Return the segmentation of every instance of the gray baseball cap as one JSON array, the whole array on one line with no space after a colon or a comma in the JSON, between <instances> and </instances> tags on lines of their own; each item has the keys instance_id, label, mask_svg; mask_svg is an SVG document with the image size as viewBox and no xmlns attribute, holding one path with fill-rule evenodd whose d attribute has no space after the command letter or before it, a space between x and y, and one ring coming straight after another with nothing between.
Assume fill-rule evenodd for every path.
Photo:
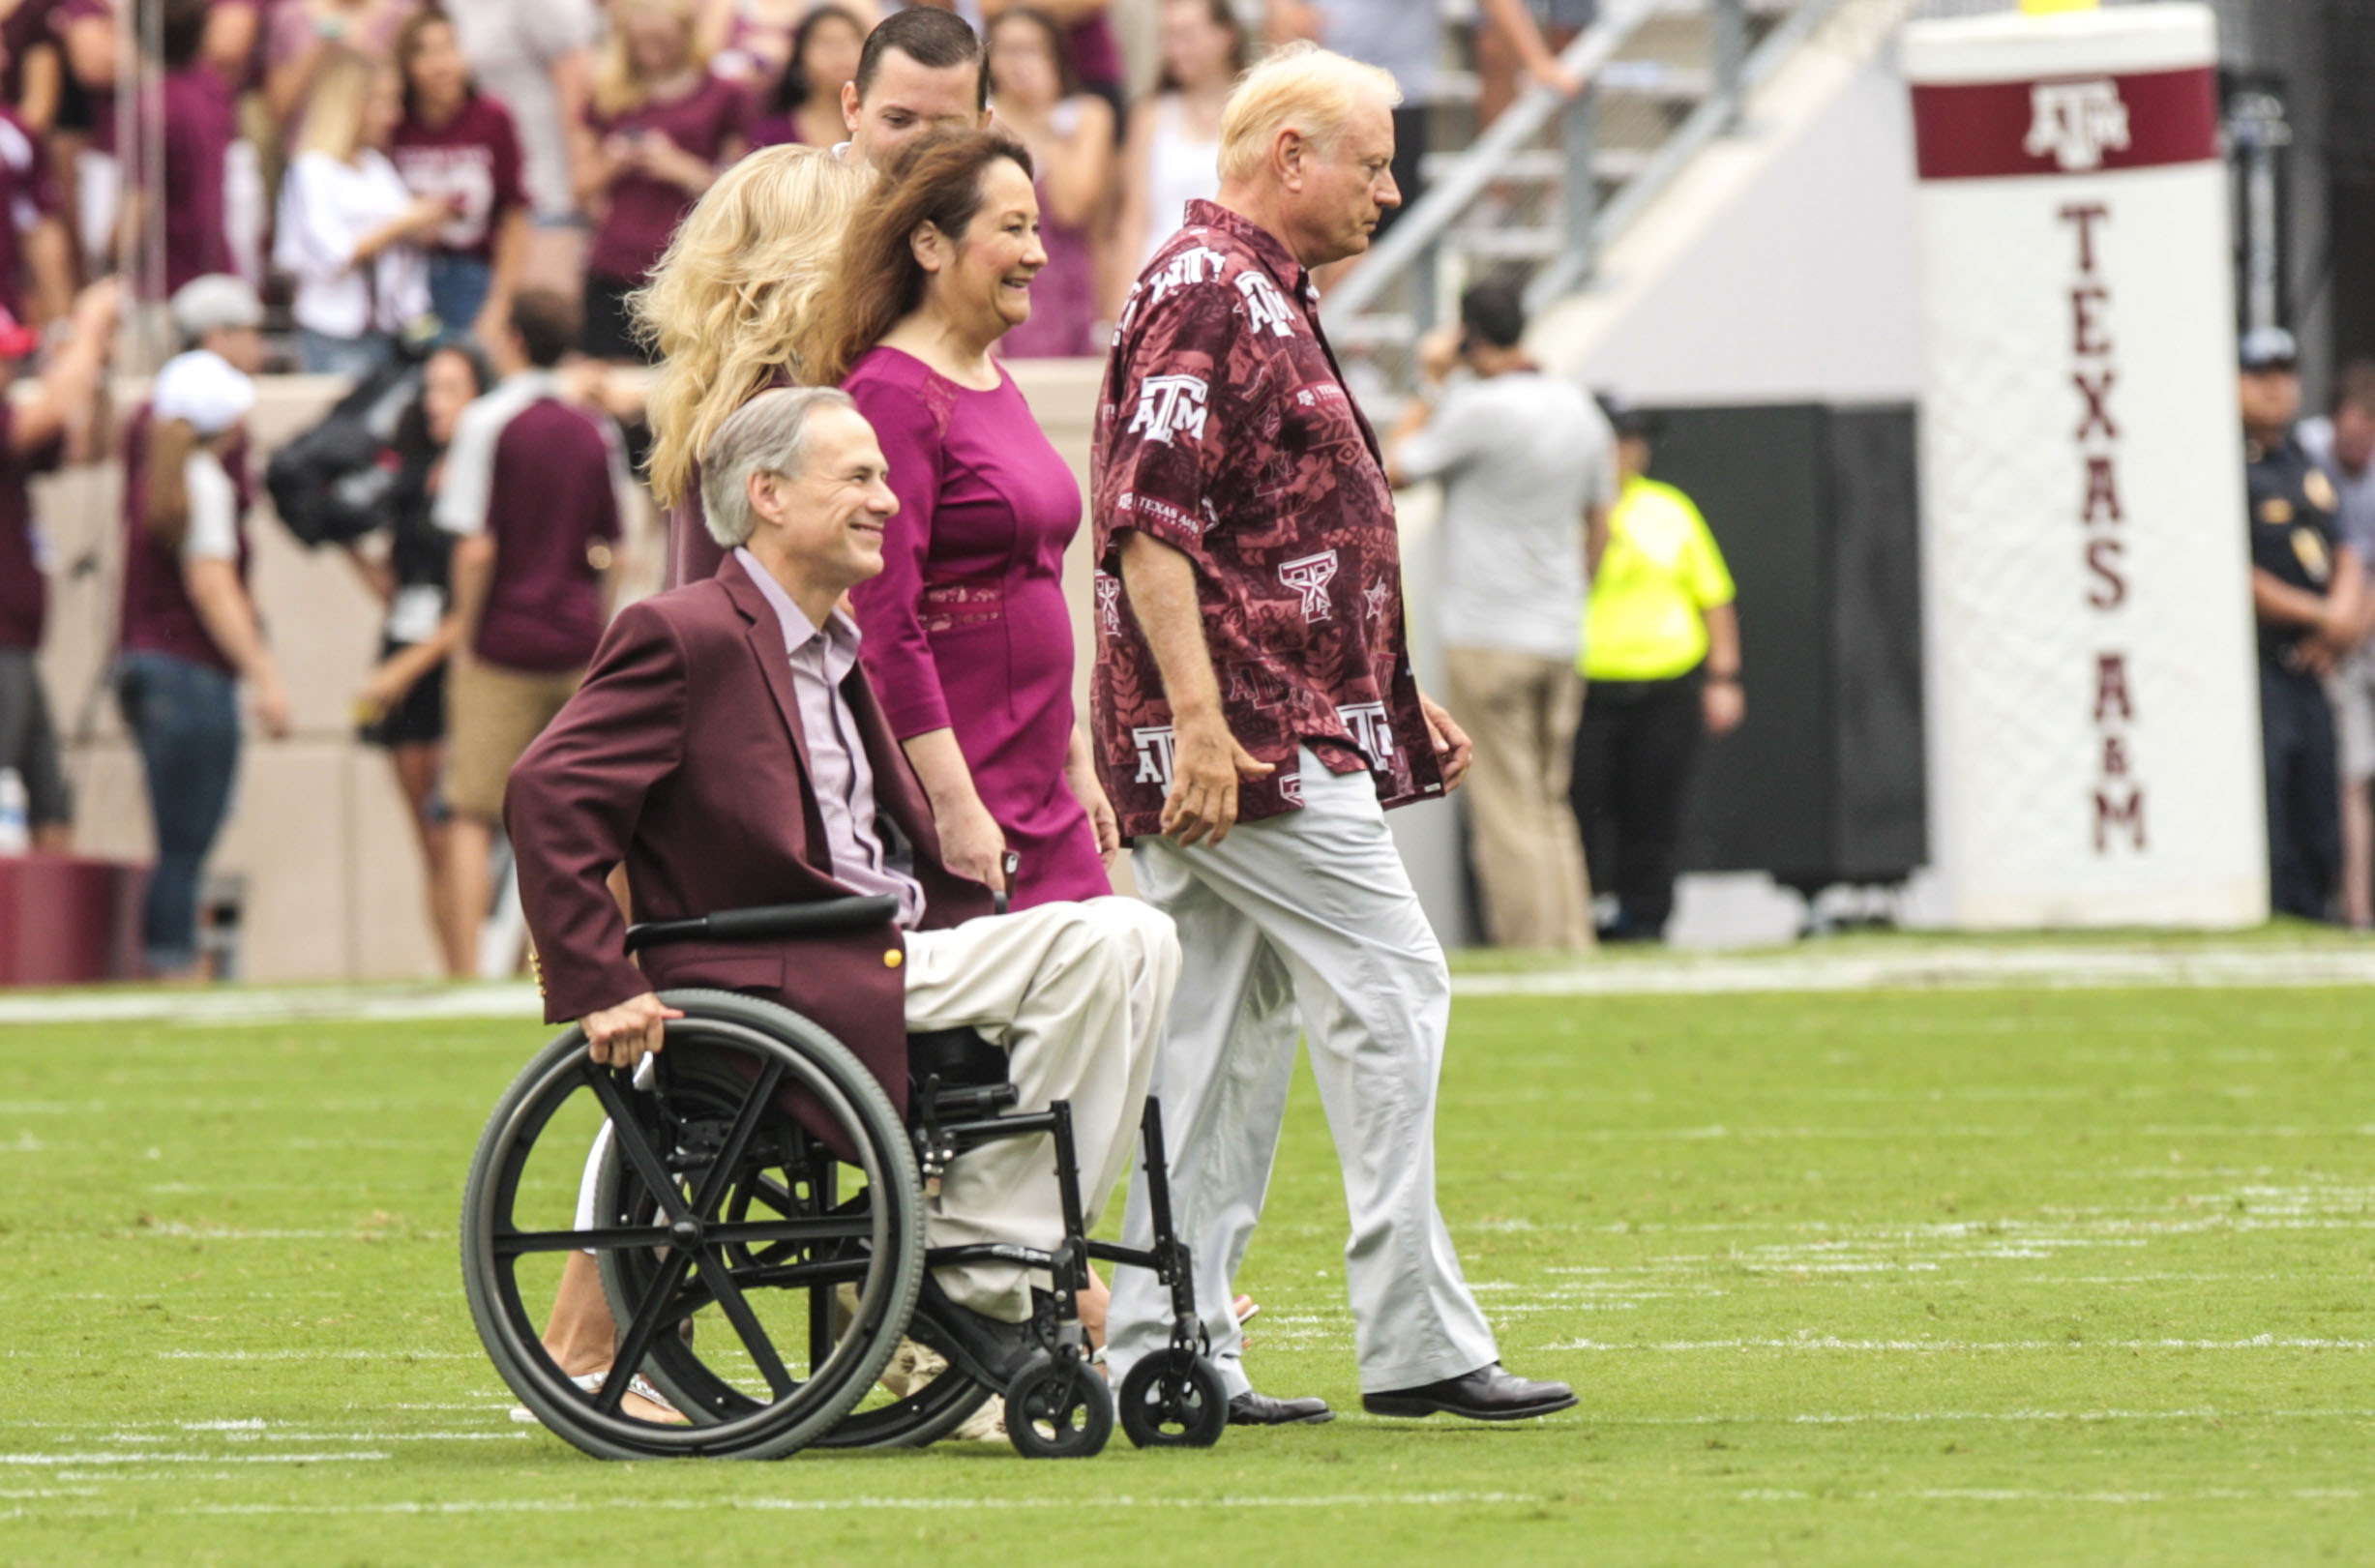
<instances>
[{"instance_id":1,"label":"gray baseball cap","mask_svg":"<svg viewBox=\"0 0 2375 1568\"><path fill-rule=\"evenodd\" d=\"M2242 335L2239 346L2239 360L2241 369L2247 371L2294 369L2299 359L2298 344L2294 335L2284 328L2270 326L2253 329Z\"/></svg>"},{"instance_id":2,"label":"gray baseball cap","mask_svg":"<svg viewBox=\"0 0 2375 1568\"><path fill-rule=\"evenodd\" d=\"M265 317L263 306L252 286L235 276L212 273L193 280L172 294L169 307L176 328L193 343L209 331L262 327Z\"/></svg>"}]
</instances>

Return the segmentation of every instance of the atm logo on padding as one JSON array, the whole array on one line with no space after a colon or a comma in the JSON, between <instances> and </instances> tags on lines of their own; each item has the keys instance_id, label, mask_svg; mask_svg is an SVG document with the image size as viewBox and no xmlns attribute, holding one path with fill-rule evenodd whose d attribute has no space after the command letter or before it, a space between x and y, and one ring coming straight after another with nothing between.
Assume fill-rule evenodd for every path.
<instances>
[{"instance_id":1,"label":"atm logo on padding","mask_svg":"<svg viewBox=\"0 0 2375 1568\"><path fill-rule=\"evenodd\" d=\"M2082 172L2101 168L2106 151L2125 152L2131 145L2129 112L2115 80L2107 77L2077 81L2038 82L2032 88L2032 122L2023 148L2030 157L2052 156L2062 172Z\"/></svg>"}]
</instances>

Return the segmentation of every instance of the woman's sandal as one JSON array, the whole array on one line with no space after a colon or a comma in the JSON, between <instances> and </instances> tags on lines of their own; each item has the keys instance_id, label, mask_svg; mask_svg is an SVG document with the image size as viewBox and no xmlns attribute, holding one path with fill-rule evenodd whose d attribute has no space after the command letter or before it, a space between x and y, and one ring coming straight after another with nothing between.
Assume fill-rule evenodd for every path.
<instances>
[{"instance_id":1,"label":"woman's sandal","mask_svg":"<svg viewBox=\"0 0 2375 1568\"><path fill-rule=\"evenodd\" d=\"M625 1411L622 1399L622 1411L636 1418L660 1424L690 1425L689 1421L642 1374L636 1374L631 1380L626 1400L640 1399L655 1407L659 1414L654 1416ZM589 1394L600 1392L609 1373L605 1371L576 1376L571 1379L579 1389ZM540 1419L524 1404L514 1404L510 1412L513 1421L522 1423L535 1423Z\"/></svg>"}]
</instances>

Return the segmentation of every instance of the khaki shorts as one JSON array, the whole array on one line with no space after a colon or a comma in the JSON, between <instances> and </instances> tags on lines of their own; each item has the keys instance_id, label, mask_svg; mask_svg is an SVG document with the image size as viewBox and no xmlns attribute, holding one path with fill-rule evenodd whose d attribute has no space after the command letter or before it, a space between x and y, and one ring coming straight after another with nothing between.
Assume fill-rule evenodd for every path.
<instances>
[{"instance_id":1,"label":"khaki shorts","mask_svg":"<svg viewBox=\"0 0 2375 1568\"><path fill-rule=\"evenodd\" d=\"M500 822L507 778L515 764L580 685L583 668L548 672L510 669L459 654L452 663L447 693L448 750L444 792L447 807L458 814L489 822Z\"/></svg>"},{"instance_id":2,"label":"khaki shorts","mask_svg":"<svg viewBox=\"0 0 2375 1568\"><path fill-rule=\"evenodd\" d=\"M2345 783L2363 785L2375 777L2375 647L2361 647L2345 659L2328 683L2328 695L2334 716L2340 774Z\"/></svg>"}]
</instances>

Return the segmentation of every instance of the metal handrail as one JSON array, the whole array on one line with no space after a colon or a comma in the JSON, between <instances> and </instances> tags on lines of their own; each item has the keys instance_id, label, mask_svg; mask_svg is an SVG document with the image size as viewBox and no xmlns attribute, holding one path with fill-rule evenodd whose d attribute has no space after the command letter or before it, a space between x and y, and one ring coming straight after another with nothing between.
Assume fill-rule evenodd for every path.
<instances>
[{"instance_id":1,"label":"metal handrail","mask_svg":"<svg viewBox=\"0 0 2375 1568\"><path fill-rule=\"evenodd\" d=\"M1736 91L1711 95L1660 147L1650 161L1595 218L1589 250L1559 255L1537 273L1525 291L1528 311L1537 311L1588 281L1598 254L1651 203L1708 142L1737 126L1740 104L1844 2L1840 0L1801 0L1786 20L1766 36L1741 66Z\"/></svg>"},{"instance_id":2,"label":"metal handrail","mask_svg":"<svg viewBox=\"0 0 2375 1568\"><path fill-rule=\"evenodd\" d=\"M1555 89L1536 84L1501 113L1448 176L1435 183L1421 199L1403 214L1363 263L1330 293L1322 308L1322 317L1332 328L1366 309L1434 247L1469 207L1494 184L1505 158L1539 133L1566 104ZM1559 63L1579 80L1590 81L1643 23L1669 9L1664 0L1607 0L1598 18L1561 52Z\"/></svg>"},{"instance_id":3,"label":"metal handrail","mask_svg":"<svg viewBox=\"0 0 2375 1568\"><path fill-rule=\"evenodd\" d=\"M1574 244L1544 266L1527 287L1528 307L1534 311L1588 280L1604 249L1651 203L1707 142L1737 126L1742 104L1843 0L1804 0L1752 51L1744 50L1744 0L1709 0L1712 92L1603 210L1591 211L1589 124L1568 125L1566 192ZM1562 114L1589 116L1588 102L1570 104L1550 87L1535 85L1501 114L1444 178L1435 183L1322 304L1323 319L1337 329L1372 306L1407 273L1425 264L1457 221L1500 178L1507 160ZM1673 0L1609 0L1596 22L1571 43L1559 58L1568 72L1588 85L1646 21L1673 10Z\"/></svg>"}]
</instances>

